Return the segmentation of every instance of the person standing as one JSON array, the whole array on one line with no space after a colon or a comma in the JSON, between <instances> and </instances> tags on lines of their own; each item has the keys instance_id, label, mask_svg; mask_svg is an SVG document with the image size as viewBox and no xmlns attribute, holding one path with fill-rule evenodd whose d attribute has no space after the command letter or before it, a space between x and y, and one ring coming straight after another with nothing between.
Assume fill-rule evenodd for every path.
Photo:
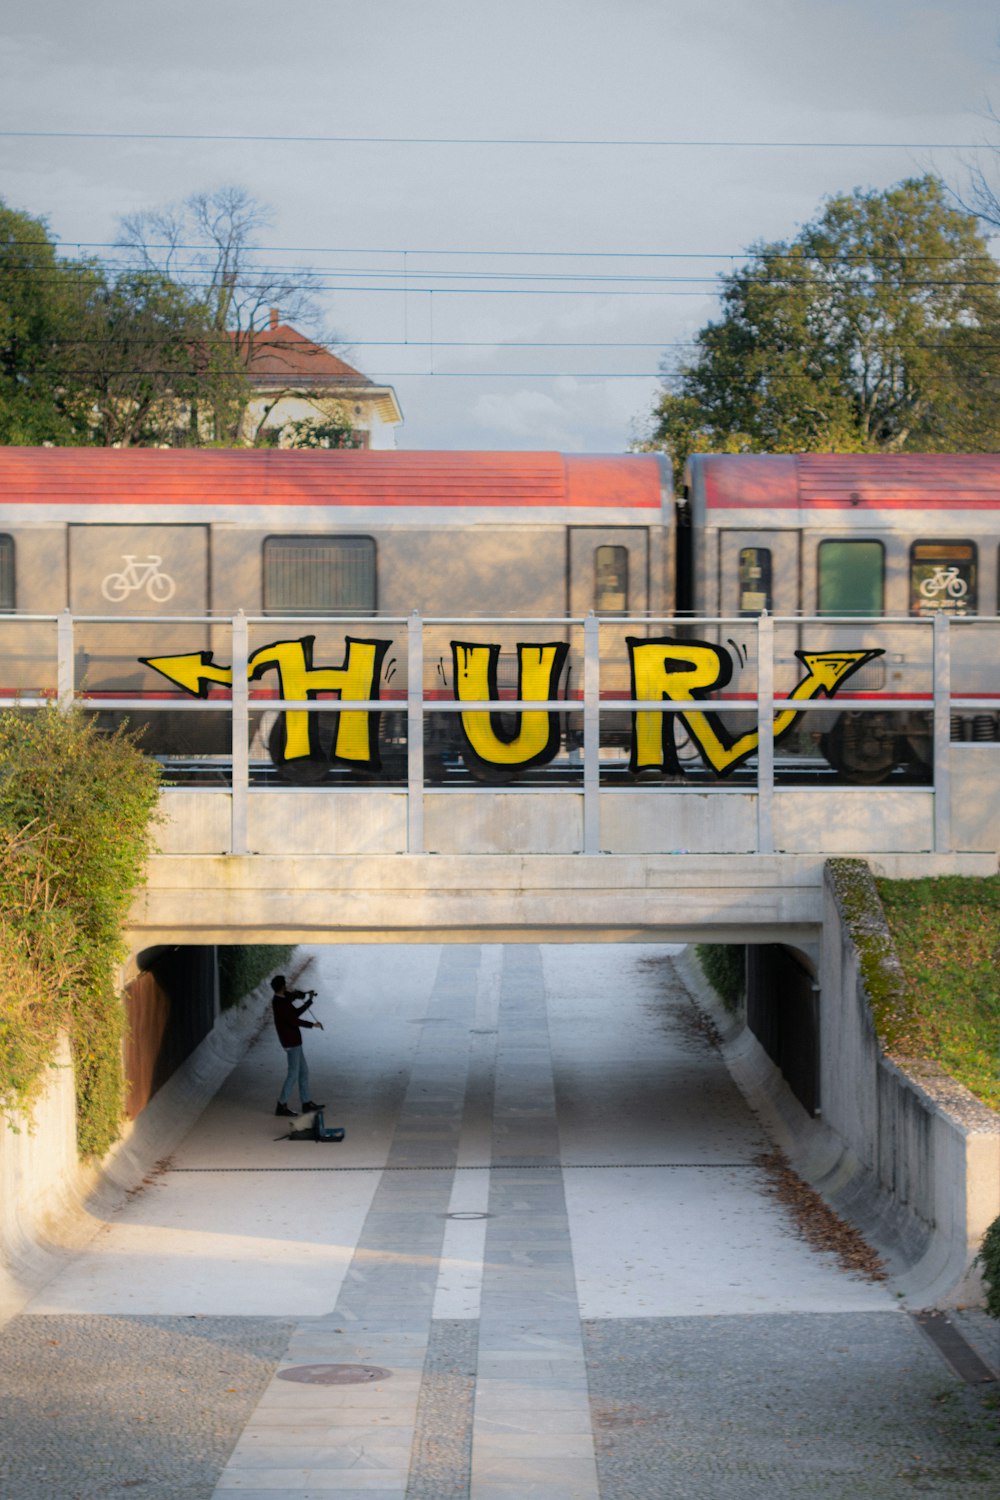
<instances>
[{"instance_id":1,"label":"person standing","mask_svg":"<svg viewBox=\"0 0 1000 1500\"><path fill-rule=\"evenodd\" d=\"M302 1042L301 1027L323 1029L322 1022L303 1019L305 1013L313 1004L315 991L305 992L287 989L285 975L278 975L271 979L273 994L272 1005L274 1021L279 1041L287 1055L287 1074L275 1110L275 1116L292 1116L296 1113L287 1103L296 1087L299 1093L301 1112L325 1108L309 1098L309 1075Z\"/></svg>"}]
</instances>

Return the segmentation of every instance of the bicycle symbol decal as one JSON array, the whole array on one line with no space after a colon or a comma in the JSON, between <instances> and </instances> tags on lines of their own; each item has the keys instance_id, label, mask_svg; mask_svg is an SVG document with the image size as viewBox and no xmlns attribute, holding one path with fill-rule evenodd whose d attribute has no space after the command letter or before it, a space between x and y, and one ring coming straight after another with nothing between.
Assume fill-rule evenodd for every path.
<instances>
[{"instance_id":1,"label":"bicycle symbol decal","mask_svg":"<svg viewBox=\"0 0 1000 1500\"><path fill-rule=\"evenodd\" d=\"M159 570L162 560L161 556L149 555L142 563L133 555L123 554L124 568L119 572L109 573L102 581L101 590L104 597L110 602L122 602L128 595L144 588L149 601L158 604L166 604L174 595L176 588L175 580L168 574Z\"/></svg>"},{"instance_id":2,"label":"bicycle symbol decal","mask_svg":"<svg viewBox=\"0 0 1000 1500\"><path fill-rule=\"evenodd\" d=\"M922 579L919 585L919 592L924 599L931 600L945 594L949 599L958 600L964 598L968 591L968 584L959 574L959 569L956 565L949 566L939 565L932 574Z\"/></svg>"}]
</instances>

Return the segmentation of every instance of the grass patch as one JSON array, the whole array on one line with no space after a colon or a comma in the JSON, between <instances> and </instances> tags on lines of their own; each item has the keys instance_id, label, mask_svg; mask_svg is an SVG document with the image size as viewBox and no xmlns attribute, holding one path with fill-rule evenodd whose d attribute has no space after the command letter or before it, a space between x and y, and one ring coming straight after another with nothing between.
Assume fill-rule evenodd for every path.
<instances>
[{"instance_id":1,"label":"grass patch","mask_svg":"<svg viewBox=\"0 0 1000 1500\"><path fill-rule=\"evenodd\" d=\"M987 1105L1000 1111L1000 876L982 878L948 877L904 881L880 880L876 883L903 972L916 1054L931 1058Z\"/></svg>"}]
</instances>

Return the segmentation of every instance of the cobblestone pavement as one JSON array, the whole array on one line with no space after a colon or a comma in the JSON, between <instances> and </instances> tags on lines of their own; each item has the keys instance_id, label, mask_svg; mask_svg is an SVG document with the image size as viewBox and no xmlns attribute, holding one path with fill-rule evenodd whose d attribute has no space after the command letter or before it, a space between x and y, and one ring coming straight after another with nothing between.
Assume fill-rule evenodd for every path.
<instances>
[{"instance_id":1,"label":"cobblestone pavement","mask_svg":"<svg viewBox=\"0 0 1000 1500\"><path fill-rule=\"evenodd\" d=\"M913 1495L950 1500L994 1500L1000 1492L1000 1407L995 1394L959 1383L904 1314L878 1313L587 1322L585 1333L601 1500L769 1500L773 1497L815 1497L819 1500L890 1500Z\"/></svg>"},{"instance_id":2,"label":"cobblestone pavement","mask_svg":"<svg viewBox=\"0 0 1000 1500\"><path fill-rule=\"evenodd\" d=\"M766 1142L701 1028L663 950L454 947L432 950L330 950L308 981L324 994L326 1029L310 1056L331 1120L349 1127L342 1147L275 1140L272 1037L261 1038L171 1163L0 1336L0 1500L229 1500L776 1500L996 1499L1000 1492L1000 1400L997 1385L964 1386L886 1287L857 1280L798 1239L754 1159ZM361 1384L296 1383L294 1366L379 1367ZM997 1326L976 1313L955 1320L995 1369L1000 1355Z\"/></svg>"},{"instance_id":3,"label":"cobblestone pavement","mask_svg":"<svg viewBox=\"0 0 1000 1500\"><path fill-rule=\"evenodd\" d=\"M55 1317L24 1315L0 1329L0 1496L5 1500L199 1500L210 1495L238 1437L259 1400L287 1346L292 1325L277 1319L120 1317L98 1316Z\"/></svg>"}]
</instances>

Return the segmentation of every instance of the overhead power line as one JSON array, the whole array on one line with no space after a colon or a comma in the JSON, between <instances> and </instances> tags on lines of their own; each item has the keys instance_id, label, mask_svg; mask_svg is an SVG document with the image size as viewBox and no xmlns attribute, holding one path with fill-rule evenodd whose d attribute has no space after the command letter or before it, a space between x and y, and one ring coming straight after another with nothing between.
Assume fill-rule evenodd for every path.
<instances>
[{"instance_id":1,"label":"overhead power line","mask_svg":"<svg viewBox=\"0 0 1000 1500\"><path fill-rule=\"evenodd\" d=\"M405 136L379 135L177 132L77 130L2 130L0 138L253 143L366 145L548 147L703 150L727 149L802 150L978 150L983 148L983 142L760 140L653 138L565 138L543 137Z\"/></svg>"},{"instance_id":2,"label":"overhead power line","mask_svg":"<svg viewBox=\"0 0 1000 1500\"><path fill-rule=\"evenodd\" d=\"M542 273L524 275L524 282L545 282L543 286L521 284L519 277L508 273L417 272L418 282L397 271L335 271L313 272L297 270L307 280L290 281L277 288L266 281L257 285L250 273L237 289L240 295L257 295L262 301L296 292L368 292L384 294L448 296L460 295L563 296L695 296L702 298L718 295L716 279L702 276L641 276L629 273L604 277L587 273L553 275ZM935 290L959 288L999 288L1000 270L997 275L983 279L976 277L932 277L878 280L871 279L868 284L874 289L886 283L897 290ZM0 269L0 279L24 279L36 284L66 284L67 278L75 278L83 287L91 284L87 266L69 262L61 274L34 274L30 267ZM175 268L165 278L190 292L218 291L217 282L193 279L205 275L203 267ZM755 283L756 291L782 293L790 287L821 289L827 284L809 277L788 275ZM317 279L357 274L386 280L372 285ZM480 286L479 278L517 282L515 286ZM477 285L427 285L438 275L442 282L476 281ZM588 287L564 286L564 282L591 283ZM689 286L703 288L694 292L676 289ZM650 286L664 289L647 291L633 289Z\"/></svg>"},{"instance_id":3,"label":"overhead power line","mask_svg":"<svg viewBox=\"0 0 1000 1500\"><path fill-rule=\"evenodd\" d=\"M479 258L637 260L691 260L730 261L747 259L808 261L826 264L865 264L886 261L893 263L953 261L959 258L955 252L941 253L900 251L882 255L875 251L844 255L803 254L790 251L755 248L717 252L673 250L668 251L615 250L611 251L473 248L442 248L395 246L257 246L251 251L255 257L270 254L344 255L410 256ZM86 241L60 240L56 248L99 249L139 253L140 247L130 247L122 241ZM151 242L142 247L143 251L193 252L211 254L211 247L201 244ZM9 244L45 246L51 243L45 236L14 236L4 242ZM135 269L151 269L129 261L100 257L102 264L123 264ZM256 265L258 269L281 270L279 266L265 261Z\"/></svg>"}]
</instances>

